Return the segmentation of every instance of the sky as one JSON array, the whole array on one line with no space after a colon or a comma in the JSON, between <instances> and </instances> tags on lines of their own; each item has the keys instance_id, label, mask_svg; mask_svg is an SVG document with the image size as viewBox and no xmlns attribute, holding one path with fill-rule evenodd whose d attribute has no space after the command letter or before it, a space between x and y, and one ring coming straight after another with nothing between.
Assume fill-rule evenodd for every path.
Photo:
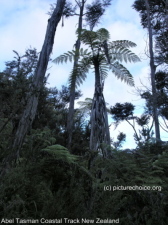
<instances>
[{"instance_id":1,"label":"sky","mask_svg":"<svg viewBox=\"0 0 168 225\"><path fill-rule=\"evenodd\" d=\"M141 62L124 64L134 77L135 87L131 87L117 79L110 71L105 83L104 92L105 101L111 106L113 106L118 102L123 103L130 102L136 106L135 115L140 115L143 111L144 101L136 93L137 88L141 88L144 86L150 86L149 78L150 71L149 62L149 58L146 53L147 39L148 39L147 32L141 26L139 14L132 7L134 0L112 0L112 5L107 9L105 14L102 18L98 27L94 28L96 30L102 27L107 29L110 33L111 41L120 40L128 40L136 43L137 47L130 49L140 57ZM0 0L0 73L4 70L6 61L12 60L14 56L13 50L16 50L20 55L24 54L25 50L31 47L36 48L39 53L41 50L46 32L47 22L49 17L47 13L50 9L50 4L55 3L55 0ZM58 25L56 32L54 45L51 57L53 59L62 54L72 49L76 39L75 31L77 27L78 16L74 16L64 21L64 26ZM72 63L56 65L50 61L48 68L47 73L51 73L48 80L48 87L55 87L59 88L63 85L68 85L68 77L72 67ZM115 140L120 131L126 133L127 137L124 147L130 149L135 147L133 136L133 129L123 121L114 131L114 125L110 126L111 137ZM85 82L78 88L82 91L83 95L78 101L82 101L86 98L92 98L94 90L94 75L93 71L90 71ZM167 140L166 134L162 131L161 135L163 140ZM109 122L111 125L111 117L109 117ZM76 0L71 0L73 4ZM92 0L87 0L88 4Z\"/></svg>"}]
</instances>

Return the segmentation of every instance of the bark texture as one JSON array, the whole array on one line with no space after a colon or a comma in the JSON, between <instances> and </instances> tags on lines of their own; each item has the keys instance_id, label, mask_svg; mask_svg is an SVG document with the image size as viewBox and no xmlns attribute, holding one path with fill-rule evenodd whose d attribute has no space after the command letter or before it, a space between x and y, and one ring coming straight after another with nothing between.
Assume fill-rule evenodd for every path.
<instances>
[{"instance_id":1,"label":"bark texture","mask_svg":"<svg viewBox=\"0 0 168 225\"><path fill-rule=\"evenodd\" d=\"M155 124L155 132L156 140L159 141L160 141L160 132L158 116L157 103L157 95L155 81L155 73L156 67L154 61L153 44L153 36L151 24L150 15L150 11L149 4L148 0L145 0L145 3L147 11L148 28L149 38L149 46L150 60L151 78L152 91L153 101L153 116Z\"/></svg>"},{"instance_id":2,"label":"bark texture","mask_svg":"<svg viewBox=\"0 0 168 225\"><path fill-rule=\"evenodd\" d=\"M166 16L166 26L168 30L168 0L163 1L165 2Z\"/></svg>"},{"instance_id":3,"label":"bark texture","mask_svg":"<svg viewBox=\"0 0 168 225\"><path fill-rule=\"evenodd\" d=\"M72 137L73 129L74 115L74 111L75 93L76 79L73 79L73 83L71 84L70 91L70 98L69 109L67 123L67 128L68 142L67 146L70 151L71 149ZM79 53L81 42L80 37L82 26L83 15L85 0L82 0L80 7L80 11L78 25L79 34L78 32L78 38L75 45L75 51L76 51L74 63L73 68L75 70L78 64L79 57Z\"/></svg>"},{"instance_id":4,"label":"bark texture","mask_svg":"<svg viewBox=\"0 0 168 225\"><path fill-rule=\"evenodd\" d=\"M13 144L14 153L14 157L18 158L19 156L19 152L24 140L25 136L30 128L35 117L36 112L38 103L38 100L41 87L42 88L47 68L50 55L52 51L56 29L62 15L64 6L65 4L65 0L57 0L57 4L55 9L50 19L49 18L44 42L42 48L36 70L34 76L31 94L29 98L28 102L20 120L17 131L16 132Z\"/></svg>"},{"instance_id":5,"label":"bark texture","mask_svg":"<svg viewBox=\"0 0 168 225\"><path fill-rule=\"evenodd\" d=\"M110 134L109 130L107 113L106 106L103 94L103 87L99 71L99 63L95 61L94 65L95 69L95 90L92 104L91 117L91 126L90 145L90 150L93 151L97 151L102 153L103 157L107 158L110 157L110 149L109 151L110 143Z\"/></svg>"}]
</instances>

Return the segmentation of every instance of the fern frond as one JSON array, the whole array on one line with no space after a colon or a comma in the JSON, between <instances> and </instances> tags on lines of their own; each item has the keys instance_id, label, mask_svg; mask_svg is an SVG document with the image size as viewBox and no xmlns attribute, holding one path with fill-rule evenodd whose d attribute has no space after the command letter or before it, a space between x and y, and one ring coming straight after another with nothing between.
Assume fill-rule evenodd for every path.
<instances>
[{"instance_id":1,"label":"fern frond","mask_svg":"<svg viewBox=\"0 0 168 225\"><path fill-rule=\"evenodd\" d=\"M79 51L79 56L82 57L89 57L91 54L92 53L87 51L89 50L87 49L84 50L82 47Z\"/></svg>"},{"instance_id":2,"label":"fern frond","mask_svg":"<svg viewBox=\"0 0 168 225\"><path fill-rule=\"evenodd\" d=\"M101 80L105 80L108 75L109 66L106 65L108 64L104 64L102 63L99 68L100 76L101 76Z\"/></svg>"},{"instance_id":3,"label":"fern frond","mask_svg":"<svg viewBox=\"0 0 168 225\"><path fill-rule=\"evenodd\" d=\"M87 45L91 46L93 43L93 42L97 41L97 37L98 37L96 33L96 32L84 29L81 31L81 33L80 37L82 42Z\"/></svg>"},{"instance_id":4,"label":"fern frond","mask_svg":"<svg viewBox=\"0 0 168 225\"><path fill-rule=\"evenodd\" d=\"M127 64L128 60L130 62L139 62L140 60L138 56L134 53L128 49L123 47L117 46L114 47L110 49L109 48L109 53L111 60L111 62L114 62L116 60L121 61L119 62L125 61Z\"/></svg>"},{"instance_id":5,"label":"fern frond","mask_svg":"<svg viewBox=\"0 0 168 225\"><path fill-rule=\"evenodd\" d=\"M84 101L80 101L76 103L80 105L79 111L85 114L90 114L90 113L92 106L92 99L90 98L85 98L85 100Z\"/></svg>"},{"instance_id":6,"label":"fern frond","mask_svg":"<svg viewBox=\"0 0 168 225\"><path fill-rule=\"evenodd\" d=\"M91 98L85 98L85 100L83 101L78 101L77 104L79 104L79 109L78 110L83 113L90 114L90 112L92 108L92 103L93 99ZM106 102L106 109L109 114L111 112L109 108L108 109L107 105L110 105Z\"/></svg>"},{"instance_id":7,"label":"fern frond","mask_svg":"<svg viewBox=\"0 0 168 225\"><path fill-rule=\"evenodd\" d=\"M108 41L110 39L110 35L109 31L104 28L99 28L101 29L97 30L96 34L97 32L97 39L101 42Z\"/></svg>"},{"instance_id":8,"label":"fern frond","mask_svg":"<svg viewBox=\"0 0 168 225\"><path fill-rule=\"evenodd\" d=\"M136 47L137 45L135 43L128 40L116 40L118 41L113 41L109 43L109 48L113 48L118 46L121 47L127 48Z\"/></svg>"},{"instance_id":9,"label":"fern frond","mask_svg":"<svg viewBox=\"0 0 168 225\"><path fill-rule=\"evenodd\" d=\"M73 50L71 51L67 51L69 52L62 54L64 55L61 55L53 60L53 62L57 64L61 63L65 63L63 62L67 63L67 61L73 62L72 61L74 60L75 56L75 51Z\"/></svg>"},{"instance_id":10,"label":"fern frond","mask_svg":"<svg viewBox=\"0 0 168 225\"><path fill-rule=\"evenodd\" d=\"M77 87L78 86L83 83L84 80L86 79L88 71L89 71L91 64L91 58L89 57L84 57L83 59L79 61L75 68L74 67L70 74L69 80L69 84L71 88L75 86Z\"/></svg>"},{"instance_id":11,"label":"fern frond","mask_svg":"<svg viewBox=\"0 0 168 225\"><path fill-rule=\"evenodd\" d=\"M113 73L114 73L116 77L122 81L126 82L128 85L133 86L134 86L134 83L133 78L129 71L122 65L117 62L114 62L116 63L110 65L110 69L111 68Z\"/></svg>"},{"instance_id":12,"label":"fern frond","mask_svg":"<svg viewBox=\"0 0 168 225\"><path fill-rule=\"evenodd\" d=\"M46 156L52 157L58 160L60 160L66 162L70 164L70 163L74 163L77 158L79 157L70 154L68 150L64 147L60 145L56 144L56 145L49 146L41 150L42 154Z\"/></svg>"}]
</instances>

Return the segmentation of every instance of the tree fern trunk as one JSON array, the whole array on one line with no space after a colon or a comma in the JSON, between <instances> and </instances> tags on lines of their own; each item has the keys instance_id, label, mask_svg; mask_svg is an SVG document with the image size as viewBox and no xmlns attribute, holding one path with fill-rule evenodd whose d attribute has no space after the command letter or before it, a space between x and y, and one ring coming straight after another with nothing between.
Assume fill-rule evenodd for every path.
<instances>
[{"instance_id":1,"label":"tree fern trunk","mask_svg":"<svg viewBox=\"0 0 168 225\"><path fill-rule=\"evenodd\" d=\"M90 150L93 151L98 151L102 153L103 155L103 157L109 157L110 155L109 146L110 148L110 135L109 130L107 113L106 106L103 94L103 87L102 87L100 75L99 70L99 63L95 62L94 64L95 68L95 91L92 104L91 117L91 126L90 145Z\"/></svg>"}]
</instances>

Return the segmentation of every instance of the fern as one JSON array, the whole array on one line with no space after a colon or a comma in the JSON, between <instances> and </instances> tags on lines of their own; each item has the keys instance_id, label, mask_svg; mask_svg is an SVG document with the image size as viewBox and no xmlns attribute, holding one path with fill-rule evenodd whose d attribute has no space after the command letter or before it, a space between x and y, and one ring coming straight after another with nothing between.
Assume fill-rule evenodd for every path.
<instances>
[{"instance_id":1,"label":"fern","mask_svg":"<svg viewBox=\"0 0 168 225\"><path fill-rule=\"evenodd\" d=\"M107 64L103 63L101 63L99 70L100 72L101 80L104 81L108 75L109 66Z\"/></svg>"},{"instance_id":2,"label":"fern","mask_svg":"<svg viewBox=\"0 0 168 225\"><path fill-rule=\"evenodd\" d=\"M112 71L115 75L116 77L122 81L126 82L128 85L133 86L134 86L134 83L133 78L129 71L122 65L117 62L114 62L116 63L110 65L110 67Z\"/></svg>"},{"instance_id":3,"label":"fern","mask_svg":"<svg viewBox=\"0 0 168 225\"><path fill-rule=\"evenodd\" d=\"M117 47L122 47L126 48L135 47L137 46L135 43L128 40L119 40L115 41L109 42L109 48L113 48L119 46Z\"/></svg>"},{"instance_id":4,"label":"fern","mask_svg":"<svg viewBox=\"0 0 168 225\"><path fill-rule=\"evenodd\" d=\"M116 46L110 49L109 50L109 54L111 58L112 62L117 60L121 62L124 61L127 63L128 61L131 62L138 62L140 61L139 57L128 49L120 46Z\"/></svg>"},{"instance_id":5,"label":"fern","mask_svg":"<svg viewBox=\"0 0 168 225\"><path fill-rule=\"evenodd\" d=\"M97 34L97 39L101 42L108 41L110 38L110 33L108 32L109 31L103 28L101 28L96 32Z\"/></svg>"},{"instance_id":6,"label":"fern","mask_svg":"<svg viewBox=\"0 0 168 225\"><path fill-rule=\"evenodd\" d=\"M92 53L87 51L89 50L87 49L84 50L82 47L79 51L79 56L82 57L89 57L91 54Z\"/></svg>"},{"instance_id":7,"label":"fern","mask_svg":"<svg viewBox=\"0 0 168 225\"><path fill-rule=\"evenodd\" d=\"M80 105L80 108L78 110L84 114L90 114L90 113L92 106L92 99L90 98L85 98L85 101L80 101L76 102Z\"/></svg>"},{"instance_id":8,"label":"fern","mask_svg":"<svg viewBox=\"0 0 168 225\"><path fill-rule=\"evenodd\" d=\"M73 87L74 84L76 87L83 83L83 82L86 78L87 77L87 73L88 73L91 66L91 61L90 57L84 57L83 59L79 61L75 68L73 68L70 74L69 79L69 83L70 87ZM83 54L85 54L84 51Z\"/></svg>"},{"instance_id":9,"label":"fern","mask_svg":"<svg viewBox=\"0 0 168 225\"><path fill-rule=\"evenodd\" d=\"M75 55L75 51L73 49L72 51L68 51L68 53L63 53L65 54L61 55L53 60L53 62L57 64L61 63L65 63L63 62L67 63L67 61L68 61L72 62L74 59Z\"/></svg>"},{"instance_id":10,"label":"fern","mask_svg":"<svg viewBox=\"0 0 168 225\"><path fill-rule=\"evenodd\" d=\"M80 36L82 42L87 45L92 46L94 42L95 44L96 42L98 37L96 33L97 32L86 30L87 29L83 29Z\"/></svg>"},{"instance_id":11,"label":"fern","mask_svg":"<svg viewBox=\"0 0 168 225\"><path fill-rule=\"evenodd\" d=\"M90 47L92 51L92 53L87 50L82 48L77 52L73 50L67 52L52 61L58 64L70 61L71 62L75 60L75 56L79 57L78 63L72 70L69 77L69 83L71 88L75 86L76 87L83 83L86 78L87 74L93 63L93 59L99 54L100 69L99 69L101 77L103 83L108 74L108 63L110 68L117 77L131 86L134 86L133 78L129 71L122 65L117 62L139 62L140 60L138 56L128 49L128 48L137 46L136 44L130 41L126 40L121 40L117 41L109 42L108 41L110 37L110 33L106 29L102 28L96 31L96 32L84 29L80 30L81 31L77 30L78 35L79 35L82 42Z\"/></svg>"},{"instance_id":12,"label":"fern","mask_svg":"<svg viewBox=\"0 0 168 225\"><path fill-rule=\"evenodd\" d=\"M76 87L83 83L83 82L86 78L86 74L87 74L90 67L91 61L91 52L88 52L88 49L85 49L85 51L82 47L79 51L73 51L75 50L69 51L58 57L53 60L53 62L57 64L62 63L67 63L68 61L73 62L71 61L75 61L75 57L78 56L79 58L79 60L82 56L82 59L80 60L79 61L76 66L74 66L70 74L69 79L69 83L71 88L75 85Z\"/></svg>"},{"instance_id":13,"label":"fern","mask_svg":"<svg viewBox=\"0 0 168 225\"><path fill-rule=\"evenodd\" d=\"M76 159L77 161L77 156L71 155L68 150L64 147L60 145L56 144L58 145L55 145L49 146L41 150L41 152L45 155L47 155L52 157L58 160L59 160L69 163L74 163L75 161Z\"/></svg>"}]
</instances>

